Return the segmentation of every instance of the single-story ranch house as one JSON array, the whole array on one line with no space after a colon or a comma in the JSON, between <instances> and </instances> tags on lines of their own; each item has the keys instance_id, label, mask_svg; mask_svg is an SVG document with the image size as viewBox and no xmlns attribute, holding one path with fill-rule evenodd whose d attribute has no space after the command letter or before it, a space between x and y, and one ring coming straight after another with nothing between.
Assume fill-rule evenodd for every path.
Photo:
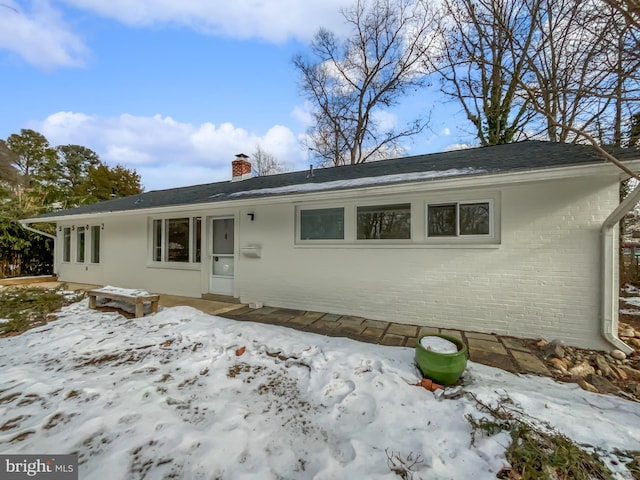
<instances>
[{"instance_id":1,"label":"single-story ranch house","mask_svg":"<svg viewBox=\"0 0 640 480\"><path fill-rule=\"evenodd\" d=\"M56 222L55 270L60 280L131 288L196 297L210 293L236 297L243 303L345 314L390 321L533 338L561 339L572 345L588 348L631 350L617 338L618 284L618 221L639 201L640 190L633 192L625 202L619 202L619 182L627 176L589 146L533 141L409 157L354 165L254 177L244 154L233 161L233 178L228 181L151 192L42 215L22 222L25 227L38 222ZM615 155L634 171L640 170L640 150L617 150Z\"/></svg>"}]
</instances>

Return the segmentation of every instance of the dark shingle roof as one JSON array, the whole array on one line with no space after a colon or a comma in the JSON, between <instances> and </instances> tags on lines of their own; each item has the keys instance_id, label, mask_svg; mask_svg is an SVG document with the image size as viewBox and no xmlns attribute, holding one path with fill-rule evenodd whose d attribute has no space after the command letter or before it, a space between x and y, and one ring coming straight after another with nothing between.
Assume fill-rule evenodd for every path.
<instances>
[{"instance_id":1,"label":"dark shingle roof","mask_svg":"<svg viewBox=\"0 0 640 480\"><path fill-rule=\"evenodd\" d=\"M537 141L527 141L516 143L399 158L355 165L317 169L311 177L308 170L253 178L234 182L228 181L148 192L136 195L41 215L39 217L51 217L134 210L183 205L208 203L241 198L249 198L298 193L313 190L335 190L353 188L360 186L411 182L434 178L458 178L464 176L485 175L579 165L605 163L603 159L591 146ZM618 149L614 153L619 160L640 159L640 150Z\"/></svg>"}]
</instances>

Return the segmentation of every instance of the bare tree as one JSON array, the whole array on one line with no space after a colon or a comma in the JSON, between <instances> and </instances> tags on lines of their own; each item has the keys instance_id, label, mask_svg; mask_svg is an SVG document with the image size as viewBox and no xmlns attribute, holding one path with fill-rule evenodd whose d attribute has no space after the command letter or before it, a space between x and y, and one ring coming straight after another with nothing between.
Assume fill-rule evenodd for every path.
<instances>
[{"instance_id":1,"label":"bare tree","mask_svg":"<svg viewBox=\"0 0 640 480\"><path fill-rule=\"evenodd\" d=\"M513 46L517 44L523 49L529 49L535 40L536 26L531 20L538 7L537 3L524 0L444 0L443 5L445 16L441 56L438 71L442 78L442 91L460 103L481 145L491 145L507 143L522 138L534 115L526 98L520 95L519 80L527 76L527 64L523 55L516 52Z\"/></svg>"},{"instance_id":2,"label":"bare tree","mask_svg":"<svg viewBox=\"0 0 640 480\"><path fill-rule=\"evenodd\" d=\"M521 51L525 58L532 77L519 78L519 85L532 107L546 122L549 139L557 141L587 142L596 148L600 154L634 178L640 178L620 162L606 149L601 146L605 143L620 145L622 132L622 108L627 107L627 116L631 119L634 106L638 105L638 68L640 64L637 50L630 44L637 35L637 30L622 19L620 13L608 7L607 2L603 1L588 4L577 2L580 8L575 10L576 2L561 0L540 0L543 4L538 17L532 20L539 25L540 32L535 48Z\"/></svg>"},{"instance_id":3,"label":"bare tree","mask_svg":"<svg viewBox=\"0 0 640 480\"><path fill-rule=\"evenodd\" d=\"M575 131L584 131L599 139L601 143L614 143L620 145L622 128L622 113L631 93L635 88L638 58L631 55L627 45L629 29L617 14L603 2L591 3L576 2L572 0L542 0L537 16L532 19L538 26L538 38L533 48L524 50L515 44L516 51L525 58L532 78L522 79L527 87L528 98L537 112L542 113L545 120L547 137L553 141L575 141L581 137Z\"/></svg>"},{"instance_id":4,"label":"bare tree","mask_svg":"<svg viewBox=\"0 0 640 480\"><path fill-rule=\"evenodd\" d=\"M640 0L605 0L615 11L621 14L626 24L626 39L625 48L630 57L636 61L636 84L638 81L637 66L640 61ZM629 146L640 147L640 106L638 101L634 101L634 105L631 109L628 128L629 137L626 143Z\"/></svg>"},{"instance_id":5,"label":"bare tree","mask_svg":"<svg viewBox=\"0 0 640 480\"><path fill-rule=\"evenodd\" d=\"M278 159L272 154L264 150L258 143L252 157L252 169L256 176L263 176L277 174L286 172L286 167L278 161Z\"/></svg>"},{"instance_id":6,"label":"bare tree","mask_svg":"<svg viewBox=\"0 0 640 480\"><path fill-rule=\"evenodd\" d=\"M640 28L640 0L606 0L608 4L620 12L624 16L627 23L636 29L636 30Z\"/></svg>"},{"instance_id":7,"label":"bare tree","mask_svg":"<svg viewBox=\"0 0 640 480\"><path fill-rule=\"evenodd\" d=\"M594 143L620 143L624 118L631 118L634 112L633 103L637 104L638 78L638 52L633 43L637 36L631 26L603 0L592 2L577 2L571 0L445 0L448 27L444 44L443 65L440 70L444 80L443 89L461 103L474 127L481 144L505 143L526 135L538 133L553 141L588 141Z\"/></svg>"},{"instance_id":8,"label":"bare tree","mask_svg":"<svg viewBox=\"0 0 640 480\"><path fill-rule=\"evenodd\" d=\"M422 132L426 120L418 119L399 129L382 125L377 113L395 105L412 91L425 85L430 62L425 60L433 50L437 38L434 33L439 24L431 0L358 0L354 7L342 11L343 17L352 30L350 36L343 42L333 33L321 28L311 44L312 60L297 54L293 62L300 75L300 90L314 105L314 125L310 130L307 144L312 152L324 162L333 165L362 163L375 158L386 148L396 149L400 140Z\"/></svg>"},{"instance_id":9,"label":"bare tree","mask_svg":"<svg viewBox=\"0 0 640 480\"><path fill-rule=\"evenodd\" d=\"M627 141L629 147L633 147L640 148L640 111L632 116L628 132L628 143Z\"/></svg>"}]
</instances>

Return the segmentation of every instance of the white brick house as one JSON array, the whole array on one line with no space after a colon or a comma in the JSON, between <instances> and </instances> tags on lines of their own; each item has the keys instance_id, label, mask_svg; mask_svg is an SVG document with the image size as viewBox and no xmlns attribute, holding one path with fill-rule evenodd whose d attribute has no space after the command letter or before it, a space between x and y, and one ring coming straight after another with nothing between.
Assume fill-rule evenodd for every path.
<instances>
[{"instance_id":1,"label":"white brick house","mask_svg":"<svg viewBox=\"0 0 640 480\"><path fill-rule=\"evenodd\" d=\"M197 297L209 293L233 296L250 303L361 316L397 322L527 337L559 338L573 345L591 348L626 348L617 338L617 221L637 200L638 194L625 206L619 207L620 170L598 157L589 146L541 142L522 143L419 156L357 165L250 178L250 164L243 158L235 161L233 181L158 191L43 215L23 223L55 222L57 227L55 270L61 280L127 287ZM640 151L619 151L615 154L636 171L640 165Z\"/></svg>"}]
</instances>

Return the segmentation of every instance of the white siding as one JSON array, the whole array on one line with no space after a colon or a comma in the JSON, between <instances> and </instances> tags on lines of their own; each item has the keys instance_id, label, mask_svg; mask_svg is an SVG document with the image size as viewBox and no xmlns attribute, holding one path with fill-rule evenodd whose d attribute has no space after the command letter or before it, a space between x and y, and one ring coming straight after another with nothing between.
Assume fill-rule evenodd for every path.
<instances>
[{"instance_id":1,"label":"white siding","mask_svg":"<svg viewBox=\"0 0 640 480\"><path fill-rule=\"evenodd\" d=\"M243 302L260 301L267 305L331 312L415 324L528 337L560 338L570 344L602 348L607 347L599 334L599 244L599 227L618 202L618 186L612 179L591 178L518 185L500 189L501 244L494 246L449 248L426 245L361 246L302 246L294 244L294 205L285 205L255 208L256 222L240 224L240 245L257 244L262 245L262 259L239 258L237 268L236 290ZM424 202L444 198L457 200L454 192L431 196L426 192L411 198L413 205L424 206ZM415 244L424 240L424 219L421 211L413 227ZM466 197L484 198L497 190L466 192Z\"/></svg>"},{"instance_id":2,"label":"white siding","mask_svg":"<svg viewBox=\"0 0 640 480\"><path fill-rule=\"evenodd\" d=\"M59 258L58 271L60 280L105 285L111 285L126 288L140 288L157 293L169 293L188 296L201 296L201 270L186 270L178 268L160 268L153 266L150 260L147 215L122 217L109 216L102 219L105 227L102 231L101 262L99 266L93 266L74 263L75 254L72 255L72 262L68 264L61 263L62 240L59 234L57 254ZM101 276L89 275L91 270L101 270ZM72 234L72 254L75 247L75 239ZM84 271L87 266L90 271Z\"/></svg>"},{"instance_id":3,"label":"white siding","mask_svg":"<svg viewBox=\"0 0 640 480\"><path fill-rule=\"evenodd\" d=\"M58 264L60 280L99 283L197 297L208 290L210 243L207 238L211 216L232 215L236 217L236 247L261 246L261 258L236 257L234 293L244 303L261 302L267 305L360 316L397 322L536 338L561 339L572 345L594 348L608 348L599 333L600 269L600 225L618 203L618 187L615 177L606 176L567 180L543 181L480 190L424 192L394 197L370 196L342 202L335 193L327 194L324 202L283 203L196 213L203 218L203 262L200 270L155 267L150 260L148 230L150 216L105 216L102 237L102 266L85 271L86 265ZM445 239L438 246L425 239L425 203L430 202L482 199L494 200L498 233L497 243L453 245ZM370 241L355 242L354 207L377 202L381 204L408 202L412 204L412 241L393 245ZM296 207L344 206L348 241L338 245L304 245L295 241ZM59 233L58 258L60 263L62 239ZM195 212L170 214L174 218ZM247 214L255 214L253 222Z\"/></svg>"}]
</instances>

